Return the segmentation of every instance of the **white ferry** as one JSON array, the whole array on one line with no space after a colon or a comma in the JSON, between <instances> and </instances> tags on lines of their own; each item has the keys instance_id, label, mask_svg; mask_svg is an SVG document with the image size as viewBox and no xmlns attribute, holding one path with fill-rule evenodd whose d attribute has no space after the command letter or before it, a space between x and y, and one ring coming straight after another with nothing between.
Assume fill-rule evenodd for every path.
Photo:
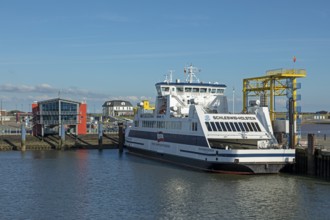
<instances>
[{"instance_id":1,"label":"white ferry","mask_svg":"<svg viewBox=\"0 0 330 220\"><path fill-rule=\"evenodd\" d=\"M224 94L226 88L224 84L200 82L196 76L199 71L196 67L191 66L184 69L188 79L184 82L172 82L172 76L167 76L165 81L156 84L157 96L154 108L145 109L142 102L138 109L133 122L125 131L125 145L130 153L148 157L192 168L208 171L226 173L249 174L278 173L283 167L294 162L295 150L280 148L274 136L268 109L259 105L258 101L253 102L248 114L228 114L227 98Z\"/></svg>"}]
</instances>

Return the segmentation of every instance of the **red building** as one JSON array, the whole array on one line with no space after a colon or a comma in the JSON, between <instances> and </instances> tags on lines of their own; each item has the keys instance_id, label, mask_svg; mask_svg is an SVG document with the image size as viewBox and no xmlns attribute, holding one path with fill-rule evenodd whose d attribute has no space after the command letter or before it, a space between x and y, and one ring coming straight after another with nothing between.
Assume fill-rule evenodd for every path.
<instances>
[{"instance_id":1,"label":"red building","mask_svg":"<svg viewBox=\"0 0 330 220\"><path fill-rule=\"evenodd\" d=\"M87 104L63 99L58 98L32 103L33 125L33 135L37 136L38 135L43 136L46 134L59 134L61 126L64 126L66 131L78 135L87 133L87 128L86 124L87 120L87 113L86 115L87 108Z\"/></svg>"}]
</instances>

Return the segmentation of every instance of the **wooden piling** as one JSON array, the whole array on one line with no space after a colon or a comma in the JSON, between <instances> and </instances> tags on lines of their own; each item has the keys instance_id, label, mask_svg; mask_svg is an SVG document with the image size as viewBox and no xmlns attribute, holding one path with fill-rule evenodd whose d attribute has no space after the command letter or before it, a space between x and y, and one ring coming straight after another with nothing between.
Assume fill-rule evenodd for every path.
<instances>
[{"instance_id":1,"label":"wooden piling","mask_svg":"<svg viewBox=\"0 0 330 220\"><path fill-rule=\"evenodd\" d=\"M315 175L315 156L314 158L315 150L315 135L313 134L308 134L308 141L307 158L307 174L310 175Z\"/></svg>"},{"instance_id":2,"label":"wooden piling","mask_svg":"<svg viewBox=\"0 0 330 220\"><path fill-rule=\"evenodd\" d=\"M98 146L99 150L102 150L103 148L103 123L102 125L101 121L99 121L98 126Z\"/></svg>"},{"instance_id":3,"label":"wooden piling","mask_svg":"<svg viewBox=\"0 0 330 220\"><path fill-rule=\"evenodd\" d=\"M119 131L118 129L119 141L118 146L120 154L122 151L123 153L124 139L124 134L123 123L118 123Z\"/></svg>"},{"instance_id":4,"label":"wooden piling","mask_svg":"<svg viewBox=\"0 0 330 220\"><path fill-rule=\"evenodd\" d=\"M327 158L327 180L330 180L330 155L328 155Z\"/></svg>"}]
</instances>

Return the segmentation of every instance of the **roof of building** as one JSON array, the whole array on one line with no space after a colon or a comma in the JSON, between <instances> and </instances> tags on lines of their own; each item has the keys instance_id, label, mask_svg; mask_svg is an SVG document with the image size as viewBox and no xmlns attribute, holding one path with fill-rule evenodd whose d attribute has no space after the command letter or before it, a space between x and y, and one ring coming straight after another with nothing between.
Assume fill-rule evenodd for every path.
<instances>
[{"instance_id":1,"label":"roof of building","mask_svg":"<svg viewBox=\"0 0 330 220\"><path fill-rule=\"evenodd\" d=\"M73 103L78 104L82 103L80 102L75 101L59 98L56 98L47 100L40 101L36 102L40 104L52 102L57 102L61 101Z\"/></svg>"},{"instance_id":2,"label":"roof of building","mask_svg":"<svg viewBox=\"0 0 330 220\"><path fill-rule=\"evenodd\" d=\"M106 101L102 106L102 107L106 107L121 106L127 106L131 107L133 105L130 102L122 100L110 100L112 101Z\"/></svg>"}]
</instances>

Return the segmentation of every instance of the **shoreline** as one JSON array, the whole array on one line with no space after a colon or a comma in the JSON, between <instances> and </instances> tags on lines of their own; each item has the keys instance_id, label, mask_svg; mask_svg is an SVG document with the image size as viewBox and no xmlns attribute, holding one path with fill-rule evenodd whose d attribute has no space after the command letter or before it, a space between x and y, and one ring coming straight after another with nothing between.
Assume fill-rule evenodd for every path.
<instances>
[{"instance_id":1,"label":"shoreline","mask_svg":"<svg viewBox=\"0 0 330 220\"><path fill-rule=\"evenodd\" d=\"M301 122L302 126L304 124L330 124L330 119L322 119L318 120L314 119L309 119L311 120L302 120L302 124Z\"/></svg>"},{"instance_id":2,"label":"shoreline","mask_svg":"<svg viewBox=\"0 0 330 220\"><path fill-rule=\"evenodd\" d=\"M25 147L26 150L42 150L65 149L113 149L118 148L118 144L119 140L117 132L113 134L104 134L102 138L102 143L103 144L99 145L98 134L94 134L80 135L77 137L73 135L66 135L64 144L61 144L61 138L57 135L49 135L42 138L29 135L26 136ZM21 135L0 135L0 151L9 151L13 150L20 151L22 150L21 145Z\"/></svg>"}]
</instances>

